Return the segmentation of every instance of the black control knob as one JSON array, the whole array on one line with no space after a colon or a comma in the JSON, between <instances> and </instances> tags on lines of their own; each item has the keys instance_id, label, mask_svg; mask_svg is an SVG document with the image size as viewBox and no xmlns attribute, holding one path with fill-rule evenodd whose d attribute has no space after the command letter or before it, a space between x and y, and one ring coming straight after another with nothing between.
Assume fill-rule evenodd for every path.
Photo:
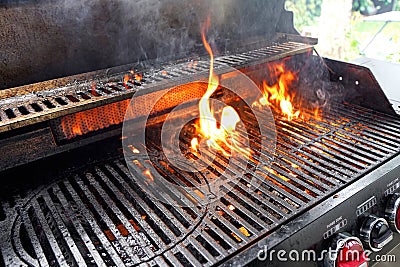
<instances>
[{"instance_id":1,"label":"black control knob","mask_svg":"<svg viewBox=\"0 0 400 267\"><path fill-rule=\"evenodd\" d=\"M386 208L385 213L385 217L391 229L395 232L400 233L400 194L398 193L394 193L389 199Z\"/></svg>"},{"instance_id":2,"label":"black control knob","mask_svg":"<svg viewBox=\"0 0 400 267\"><path fill-rule=\"evenodd\" d=\"M389 225L385 219L373 215L369 215L364 221L360 231L360 238L366 246L366 247L375 252L379 251L387 244L393 239L393 233L390 229Z\"/></svg>"}]
</instances>

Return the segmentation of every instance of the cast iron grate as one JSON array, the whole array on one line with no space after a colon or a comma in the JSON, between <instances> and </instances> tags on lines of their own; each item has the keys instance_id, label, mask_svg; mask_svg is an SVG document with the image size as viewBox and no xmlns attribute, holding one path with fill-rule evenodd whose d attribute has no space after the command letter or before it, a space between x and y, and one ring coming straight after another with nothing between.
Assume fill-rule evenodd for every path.
<instances>
[{"instance_id":1,"label":"cast iron grate","mask_svg":"<svg viewBox=\"0 0 400 267\"><path fill-rule=\"evenodd\" d=\"M3 259L8 264L23 263L34 266L102 266L130 266L146 264L153 266L208 266L218 263L248 244L269 233L295 216L326 198L326 197L400 152L400 119L376 113L370 110L349 105L335 104L331 112L326 112L322 120L296 121L276 120L278 139L275 158L267 171L252 174L262 185L254 191L249 190L249 177L244 175L230 191L216 202L206 206L179 207L173 203L159 203L149 198L131 176L122 158L96 165L45 187L30 198L15 216L7 216L8 220L0 222L1 229L9 231L3 236L11 236L11 240L2 240ZM164 168L163 173L174 179L191 179L184 175L178 176ZM184 202L196 197L194 192L180 195ZM171 194L180 193L166 185ZM223 162L224 158L218 158L215 162Z\"/></svg>"}]
</instances>

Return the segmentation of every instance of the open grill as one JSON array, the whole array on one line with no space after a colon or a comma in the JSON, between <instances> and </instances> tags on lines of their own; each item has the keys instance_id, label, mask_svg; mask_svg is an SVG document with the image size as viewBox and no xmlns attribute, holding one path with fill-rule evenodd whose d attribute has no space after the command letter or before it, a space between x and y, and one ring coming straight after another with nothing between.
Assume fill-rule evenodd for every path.
<instances>
[{"instance_id":1,"label":"open grill","mask_svg":"<svg viewBox=\"0 0 400 267\"><path fill-rule=\"evenodd\" d=\"M286 242L291 243L287 248L320 250L339 231L353 231L358 215L370 208L369 198L376 204L400 187L395 167L400 151L400 119L370 71L359 66L313 56L316 39L299 36L293 25L293 14L284 9L284 0L212 1L205 0L169 1L147 0L143 1L93 1L88 17L82 17L81 6L69 1L36 1L25 4L13 1L0 11L6 26L0 37L0 48L6 52L0 64L0 122L0 174L4 182L0 197L0 266L196 266L229 265L238 258L244 264L251 262L263 244L278 246ZM184 171L169 161L160 138L162 126L172 115L198 116L196 101L205 95L211 63L205 53L199 28L209 17L212 22L206 37L219 51L213 70L220 80L219 86L210 98L230 105L242 119L233 133L248 140L253 153L249 160L231 168L230 158L219 151L193 149L191 142L202 134L193 129L194 118L178 133L180 150L187 159L196 159L196 151L212 163L205 170L197 172ZM279 75L272 69L281 63L299 79L295 85L301 103L290 101L302 115L289 120L274 106L272 111L261 102L264 92L260 92L263 81L273 86ZM144 129L146 140L138 148L126 141ZM310 240L292 242L291 238L308 231L313 227ZM353 189L362 182L362 194L352 192L338 205L343 193ZM267 118L267 135L262 134L258 118ZM211 194L211 181L223 181L215 186L222 193L218 196ZM157 180L150 195L145 179ZM32 28L14 27L19 18ZM371 198L367 184L379 192ZM244 90L244 97L234 90L232 84ZM332 210L321 210L327 203L333 206ZM145 120L146 127L134 128ZM162 197L155 200L154 193ZM356 206L354 210L343 206Z\"/></svg>"},{"instance_id":2,"label":"open grill","mask_svg":"<svg viewBox=\"0 0 400 267\"><path fill-rule=\"evenodd\" d=\"M3 235L12 230L11 244L2 244L7 259L11 260L15 254L21 260L32 265L83 265L132 266L147 262L154 266L171 265L196 266L220 263L250 243L266 235L303 211L310 208L319 201L326 198L393 156L400 151L400 128L399 119L348 104L334 104L330 112L326 113L321 121L314 119L304 122L277 120L276 125L278 136L275 159L268 170L252 174L262 185L255 190L249 190L250 181L246 175L223 197L208 206L181 207L172 201L168 204L153 201L132 178L122 158L118 158L94 165L49 185L19 201L25 201L15 218L12 226L0 223ZM195 179L159 164L160 174L179 183L195 185L183 194L167 184L164 189L181 198L183 202L190 203L199 196ZM215 160L214 173L219 171L225 160L222 156ZM139 167L135 175L143 175ZM149 164L143 160L138 166Z\"/></svg>"}]
</instances>

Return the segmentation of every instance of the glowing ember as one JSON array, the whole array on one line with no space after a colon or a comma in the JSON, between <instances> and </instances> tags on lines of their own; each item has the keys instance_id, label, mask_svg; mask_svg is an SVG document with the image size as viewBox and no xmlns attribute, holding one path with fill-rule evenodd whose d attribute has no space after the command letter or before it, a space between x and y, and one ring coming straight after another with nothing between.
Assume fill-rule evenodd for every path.
<instances>
[{"instance_id":1,"label":"glowing ember","mask_svg":"<svg viewBox=\"0 0 400 267\"><path fill-rule=\"evenodd\" d=\"M235 130L238 122L240 122L240 117L233 107L229 106L223 108L221 116L219 125L210 104L210 98L219 87L219 79L214 72L214 55L210 45L206 39L205 33L206 29L204 27L202 34L202 39L205 47L210 56L210 66L208 87L206 92L199 102L199 120L196 128L201 137L206 141L207 146L221 152L226 156L231 156L233 151L238 152L250 159L251 153L248 149L242 148L237 139L238 135ZM197 138L194 138L191 143L192 150L198 151L199 146L199 142ZM197 65L197 61L193 64Z\"/></svg>"},{"instance_id":2,"label":"glowing ember","mask_svg":"<svg viewBox=\"0 0 400 267\"><path fill-rule=\"evenodd\" d=\"M135 80L139 82L141 82L143 78L143 75L141 74L136 74L138 73L134 74L135 76Z\"/></svg>"},{"instance_id":3,"label":"glowing ember","mask_svg":"<svg viewBox=\"0 0 400 267\"><path fill-rule=\"evenodd\" d=\"M239 228L239 231L244 235L247 237L250 237L251 236L249 232L246 228L242 226L242 227Z\"/></svg>"},{"instance_id":4,"label":"glowing ember","mask_svg":"<svg viewBox=\"0 0 400 267\"><path fill-rule=\"evenodd\" d=\"M97 86L95 82L92 82L91 87L91 92L94 96L95 95L97 94L96 89Z\"/></svg>"},{"instance_id":5,"label":"glowing ember","mask_svg":"<svg viewBox=\"0 0 400 267\"><path fill-rule=\"evenodd\" d=\"M130 75L125 75L124 78L123 82L125 87L128 87L128 84L126 84L130 81L131 77Z\"/></svg>"},{"instance_id":6,"label":"glowing ember","mask_svg":"<svg viewBox=\"0 0 400 267\"><path fill-rule=\"evenodd\" d=\"M147 177L148 177L150 182L154 182L154 178L150 170L148 169L147 169L142 173Z\"/></svg>"},{"instance_id":7,"label":"glowing ember","mask_svg":"<svg viewBox=\"0 0 400 267\"><path fill-rule=\"evenodd\" d=\"M132 153L137 154L141 153L140 152L139 150L132 145L128 145L128 146L132 151Z\"/></svg>"}]
</instances>

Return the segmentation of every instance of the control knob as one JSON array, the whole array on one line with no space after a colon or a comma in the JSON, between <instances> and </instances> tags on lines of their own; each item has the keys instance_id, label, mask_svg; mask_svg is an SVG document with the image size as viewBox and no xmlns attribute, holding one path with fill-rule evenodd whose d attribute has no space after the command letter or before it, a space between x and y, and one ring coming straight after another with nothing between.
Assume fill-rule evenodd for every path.
<instances>
[{"instance_id":1,"label":"control knob","mask_svg":"<svg viewBox=\"0 0 400 267\"><path fill-rule=\"evenodd\" d=\"M395 233L400 233L400 194L398 193L394 193L389 199L386 208L385 213L385 217L392 231L397 232Z\"/></svg>"},{"instance_id":2,"label":"control knob","mask_svg":"<svg viewBox=\"0 0 400 267\"><path fill-rule=\"evenodd\" d=\"M360 238L366 246L369 249L375 252L379 251L393 239L393 233L390 229L389 225L384 218L380 218L374 215L369 215L364 221L361 228L360 233Z\"/></svg>"}]
</instances>

